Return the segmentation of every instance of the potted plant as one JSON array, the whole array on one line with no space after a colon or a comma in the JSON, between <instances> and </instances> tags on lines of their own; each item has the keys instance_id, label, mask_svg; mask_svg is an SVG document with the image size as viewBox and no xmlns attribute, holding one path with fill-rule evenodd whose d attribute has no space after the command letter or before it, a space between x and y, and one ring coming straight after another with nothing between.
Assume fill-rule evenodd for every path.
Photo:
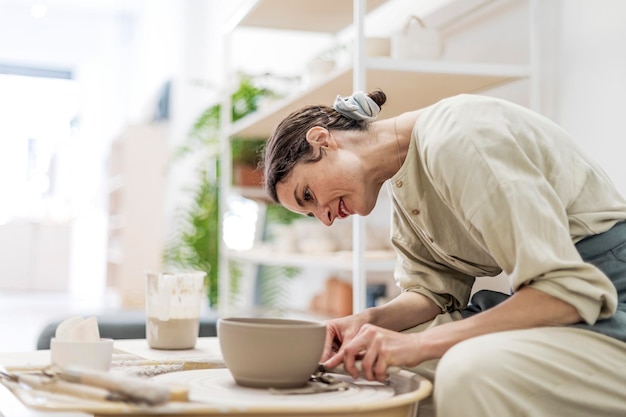
<instances>
[{"instance_id":1,"label":"potted plant","mask_svg":"<svg viewBox=\"0 0 626 417\"><path fill-rule=\"evenodd\" d=\"M219 134L221 104L216 104L207 108L196 120L187 139L175 154L175 159L179 159L194 156L196 163L196 172L195 183L190 190L193 198L190 204L177 210L175 222L175 231L166 244L163 259L165 265L181 268L207 271L207 288L210 307L217 308L218 298L219 242L219 189L220 167ZM271 91L256 86L250 76L241 75L238 88L232 95L232 120L236 121L257 110L260 98L274 95ZM232 282L236 285L236 280Z\"/></svg>"},{"instance_id":2,"label":"potted plant","mask_svg":"<svg viewBox=\"0 0 626 417\"><path fill-rule=\"evenodd\" d=\"M233 173L232 177L234 185L245 187L259 187L263 182L263 173L260 167L260 161L262 153L262 149L265 143L265 139L257 140L234 138L231 142L231 149Z\"/></svg>"}]
</instances>

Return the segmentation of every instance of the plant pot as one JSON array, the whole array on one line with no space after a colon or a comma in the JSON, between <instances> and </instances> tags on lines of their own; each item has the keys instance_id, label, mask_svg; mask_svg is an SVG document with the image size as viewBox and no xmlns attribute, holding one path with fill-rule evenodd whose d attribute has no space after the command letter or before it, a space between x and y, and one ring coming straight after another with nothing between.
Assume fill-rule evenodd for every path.
<instances>
[{"instance_id":1,"label":"plant pot","mask_svg":"<svg viewBox=\"0 0 626 417\"><path fill-rule=\"evenodd\" d=\"M248 187L261 187L263 184L263 172L257 167L250 166L248 165L235 163L233 166L233 184L237 186Z\"/></svg>"}]
</instances>

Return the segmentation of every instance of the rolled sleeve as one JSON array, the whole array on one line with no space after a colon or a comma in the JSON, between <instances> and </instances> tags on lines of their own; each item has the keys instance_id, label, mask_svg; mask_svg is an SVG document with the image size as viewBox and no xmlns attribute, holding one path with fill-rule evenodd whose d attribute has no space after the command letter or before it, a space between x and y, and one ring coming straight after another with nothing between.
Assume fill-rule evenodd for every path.
<instances>
[{"instance_id":1,"label":"rolled sleeve","mask_svg":"<svg viewBox=\"0 0 626 417\"><path fill-rule=\"evenodd\" d=\"M463 274L435 261L426 248L416 240L409 243L405 240L400 240L397 236L392 239L392 243L398 255L394 275L397 286L404 292L408 291L421 294L433 301L444 313L466 307L468 302L472 286L475 278L469 275Z\"/></svg>"},{"instance_id":2,"label":"rolled sleeve","mask_svg":"<svg viewBox=\"0 0 626 417\"><path fill-rule=\"evenodd\" d=\"M545 292L574 306L586 323L593 324L598 320L613 315L617 307L617 292L609 278L593 265L583 261L571 240L566 219L557 211L550 213L556 207L549 202L550 198L541 192L542 186L517 184L499 187L495 195L489 197L498 199L498 204L485 204L472 217L472 222L481 233L482 237L496 260L510 277L514 292L525 286L529 286ZM515 207L515 213L535 213L535 216L513 216L501 217L508 205ZM500 221L495 221L492 212L499 206Z\"/></svg>"}]
</instances>

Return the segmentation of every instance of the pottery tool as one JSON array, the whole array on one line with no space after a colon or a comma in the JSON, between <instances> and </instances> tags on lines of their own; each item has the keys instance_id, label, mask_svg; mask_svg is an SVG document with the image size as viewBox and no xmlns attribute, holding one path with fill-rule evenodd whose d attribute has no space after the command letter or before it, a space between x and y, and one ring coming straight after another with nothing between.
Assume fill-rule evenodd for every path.
<instances>
[{"instance_id":1,"label":"pottery tool","mask_svg":"<svg viewBox=\"0 0 626 417\"><path fill-rule=\"evenodd\" d=\"M221 368L225 368L226 366L222 359L204 358L158 360L150 359L123 359L125 358L120 359L114 358L111 365L111 369L118 367L122 368L127 367L158 366L170 366L175 365L180 366L182 370L186 371L191 370L206 369Z\"/></svg>"},{"instance_id":2,"label":"pottery tool","mask_svg":"<svg viewBox=\"0 0 626 417\"><path fill-rule=\"evenodd\" d=\"M349 385L347 382L333 374L337 374L348 375L344 368L343 364L331 369L327 369L323 364L318 364L317 370L311 377L306 386L293 388L284 388L278 389L274 388L270 388L270 393L282 395L305 394L312 394L324 392L340 391L349 389ZM387 374L394 375L399 373L403 370L399 367L393 366L387 369ZM362 371L362 365L359 360L355 364L360 374Z\"/></svg>"},{"instance_id":3,"label":"pottery tool","mask_svg":"<svg viewBox=\"0 0 626 417\"><path fill-rule=\"evenodd\" d=\"M317 371L314 375L319 377L326 373L338 373L348 375L344 367L343 363L336 367L328 369L322 364L318 365ZM397 374L402 371L402 368L395 366L391 366L386 369L388 375ZM361 361L356 361L355 366L360 373L362 373L362 365Z\"/></svg>"},{"instance_id":4,"label":"pottery tool","mask_svg":"<svg viewBox=\"0 0 626 417\"><path fill-rule=\"evenodd\" d=\"M157 405L166 403L169 401L188 401L188 387L181 385L173 385L171 386L159 384L152 381L132 376L122 375L99 371L68 367L63 369L58 369L56 375L62 380L67 382L101 388L105 389L120 396L129 401Z\"/></svg>"},{"instance_id":5,"label":"pottery tool","mask_svg":"<svg viewBox=\"0 0 626 417\"><path fill-rule=\"evenodd\" d=\"M62 394L85 399L105 401L119 401L123 399L120 396L107 390L100 388L76 384L54 379L42 374L24 374L10 373L4 368L0 366L0 376L6 380L17 384L24 389L43 391L56 394Z\"/></svg>"}]
</instances>

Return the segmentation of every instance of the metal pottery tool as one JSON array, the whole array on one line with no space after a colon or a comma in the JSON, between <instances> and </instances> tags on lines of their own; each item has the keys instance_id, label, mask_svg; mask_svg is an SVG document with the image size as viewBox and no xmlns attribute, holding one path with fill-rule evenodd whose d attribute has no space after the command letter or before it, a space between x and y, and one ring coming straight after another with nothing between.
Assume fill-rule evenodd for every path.
<instances>
[{"instance_id":1,"label":"metal pottery tool","mask_svg":"<svg viewBox=\"0 0 626 417\"><path fill-rule=\"evenodd\" d=\"M341 391L349 389L350 385L345 379L331 374L337 374L348 375L342 364L332 369L327 369L323 364L319 364L316 370L311 376L306 386L293 388L270 388L270 393L282 395L291 394L312 394L324 392ZM402 368L394 367L390 367L387 372L391 374L400 372ZM356 362L357 369L362 373L362 367L361 362Z\"/></svg>"},{"instance_id":2,"label":"metal pottery tool","mask_svg":"<svg viewBox=\"0 0 626 417\"><path fill-rule=\"evenodd\" d=\"M343 363L335 367L328 370L323 364L319 364L316 373L313 375L320 376L329 373L336 373L348 375L348 374L344 368L344 364ZM396 374L402 371L402 367L393 366L387 367L387 374L391 375ZM355 366L360 373L362 373L362 364L360 361L356 361Z\"/></svg>"},{"instance_id":3,"label":"metal pottery tool","mask_svg":"<svg viewBox=\"0 0 626 417\"><path fill-rule=\"evenodd\" d=\"M391 366L387 368L387 373L389 377L385 383L387 385L394 388L398 394L411 392L419 388L419 381L412 377L414 373L401 367L395 366ZM329 379L331 383L334 379L332 375L327 374L332 373L350 375L345 371L343 363L335 367L330 369L325 367L323 364L319 364L317 370L312 377L322 380ZM362 363L356 360L355 365L360 374L362 372Z\"/></svg>"}]
</instances>

